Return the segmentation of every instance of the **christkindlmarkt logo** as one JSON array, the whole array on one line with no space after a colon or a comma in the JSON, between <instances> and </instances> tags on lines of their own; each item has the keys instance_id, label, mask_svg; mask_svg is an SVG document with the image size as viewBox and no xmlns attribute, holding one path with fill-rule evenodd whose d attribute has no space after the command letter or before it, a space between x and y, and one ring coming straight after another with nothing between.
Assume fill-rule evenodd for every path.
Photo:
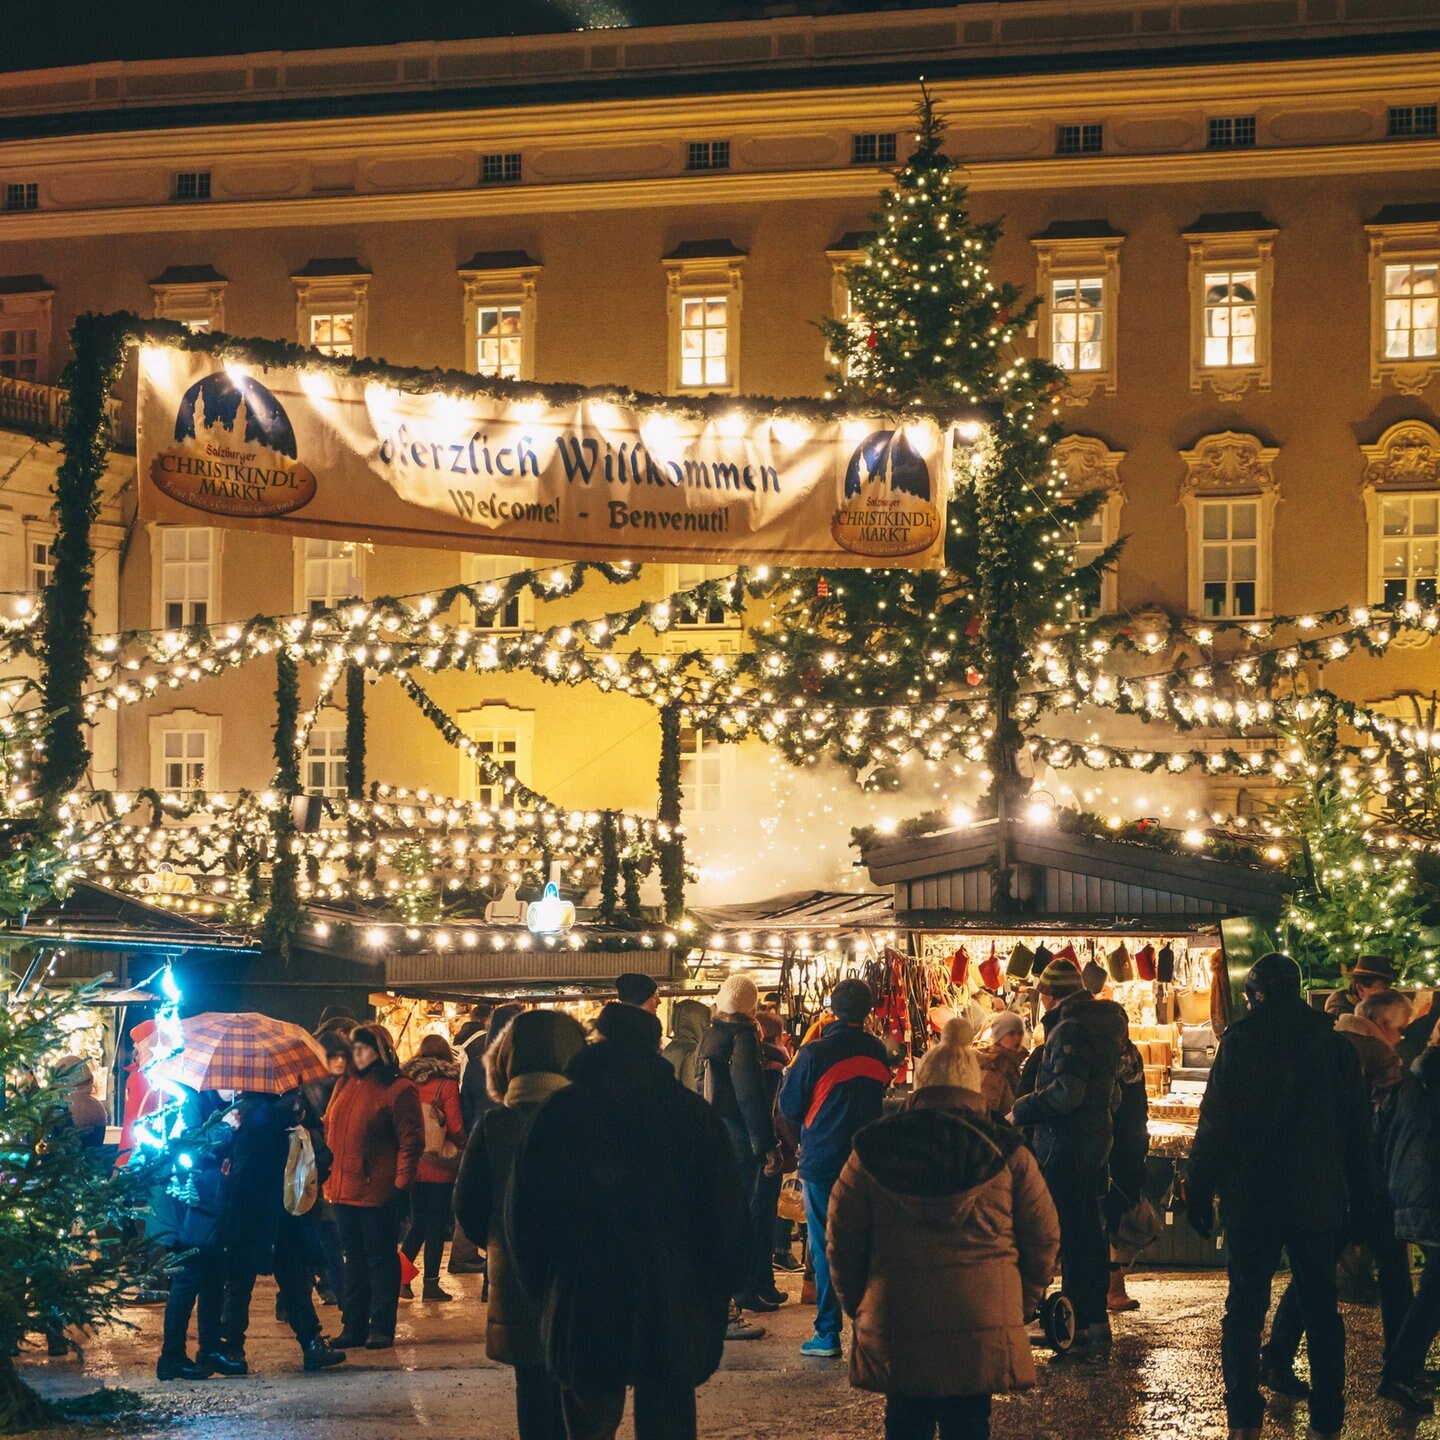
<instances>
[{"instance_id":1,"label":"christkindlmarkt logo","mask_svg":"<svg viewBox=\"0 0 1440 1440\"><path fill-rule=\"evenodd\" d=\"M288 416L274 395L251 377L219 371L205 377L187 389L177 410L173 446L160 450L151 463L151 480L165 495L188 506L211 513L252 518L282 515L305 506L315 495L317 486L315 475L299 460L295 434Z\"/></svg>"},{"instance_id":2,"label":"christkindlmarkt logo","mask_svg":"<svg viewBox=\"0 0 1440 1440\"><path fill-rule=\"evenodd\" d=\"M839 545L852 553L876 557L896 557L922 553L933 545L940 532L941 517L933 501L932 479L926 459L917 452L902 430L873 432L857 447L847 466L842 504L832 520L832 534Z\"/></svg>"}]
</instances>

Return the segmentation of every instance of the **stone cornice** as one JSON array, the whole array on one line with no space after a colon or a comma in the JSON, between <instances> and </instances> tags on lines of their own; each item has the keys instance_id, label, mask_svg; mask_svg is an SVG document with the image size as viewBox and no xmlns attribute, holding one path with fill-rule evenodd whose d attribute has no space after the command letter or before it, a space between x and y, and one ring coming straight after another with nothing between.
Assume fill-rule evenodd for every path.
<instances>
[{"instance_id":1,"label":"stone cornice","mask_svg":"<svg viewBox=\"0 0 1440 1440\"><path fill-rule=\"evenodd\" d=\"M859 166L798 171L758 171L397 193L377 192L203 203L139 205L0 214L0 241L24 241L79 236L248 229L425 219L509 217L526 214L815 199L874 200L877 172ZM1440 171L1440 139L1402 143L1307 146L1216 152L1207 151L984 162L965 167L965 178L975 193L1167 184L1190 185L1205 181Z\"/></svg>"}]
</instances>

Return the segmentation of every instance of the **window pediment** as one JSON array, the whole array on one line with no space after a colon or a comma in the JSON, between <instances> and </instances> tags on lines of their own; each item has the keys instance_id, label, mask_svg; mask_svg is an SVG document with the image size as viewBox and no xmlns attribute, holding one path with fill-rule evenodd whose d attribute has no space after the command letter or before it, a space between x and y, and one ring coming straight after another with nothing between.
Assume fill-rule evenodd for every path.
<instances>
[{"instance_id":1,"label":"window pediment","mask_svg":"<svg viewBox=\"0 0 1440 1440\"><path fill-rule=\"evenodd\" d=\"M1418 489L1440 489L1440 432L1423 420L1405 420L1387 429L1376 444L1360 446L1366 461L1362 484L1365 488Z\"/></svg>"},{"instance_id":2,"label":"window pediment","mask_svg":"<svg viewBox=\"0 0 1440 1440\"><path fill-rule=\"evenodd\" d=\"M1273 468L1278 448L1264 446L1256 436L1230 431L1204 436L1194 448L1180 452L1188 470L1182 485L1182 494L1269 494L1279 491Z\"/></svg>"}]
</instances>

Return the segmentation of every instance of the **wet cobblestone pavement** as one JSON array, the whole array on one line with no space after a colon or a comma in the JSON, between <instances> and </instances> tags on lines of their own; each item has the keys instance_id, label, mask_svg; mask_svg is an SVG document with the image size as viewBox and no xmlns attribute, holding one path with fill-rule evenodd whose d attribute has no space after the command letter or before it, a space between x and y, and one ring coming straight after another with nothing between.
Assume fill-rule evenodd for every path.
<instances>
[{"instance_id":1,"label":"wet cobblestone pavement","mask_svg":"<svg viewBox=\"0 0 1440 1440\"><path fill-rule=\"evenodd\" d=\"M48 1361L27 1349L24 1373L50 1397L81 1394L101 1383L138 1391L145 1407L108 1432L155 1440L194 1436L199 1440L389 1440L429 1433L455 1440L508 1440L514 1433L510 1372L484 1358L479 1280L473 1277L449 1277L457 1300L447 1305L402 1302L396 1349L378 1354L359 1352L337 1370L311 1376L300 1372L298 1346L272 1315L273 1289L258 1287L249 1353L254 1374L242 1379L161 1385L153 1377L161 1314L157 1307L129 1311L137 1331L108 1330L87 1351L85 1360ZM1140 1273L1129 1286L1143 1308L1117 1320L1115 1353L1106 1365L1048 1363L1048 1351L1040 1351L1041 1385L1029 1393L996 1402L995 1440L1212 1440L1226 1435L1219 1374L1218 1335L1225 1280L1214 1271ZM805 1360L797 1353L812 1312L790 1306L766 1318L770 1333L763 1341L729 1345L722 1371L700 1392L700 1432L704 1440L799 1437L869 1440L882 1434L880 1400L849 1390L845 1363ZM1440 1421L1410 1421L1373 1395L1378 1359L1378 1311L1346 1306L1350 1364L1348 1436L1356 1440L1440 1440ZM1305 1435L1305 1403L1279 1402L1266 1422L1265 1439ZM53 1437L105 1434L105 1426L46 1432ZM335 1310L321 1314L331 1334L339 1327Z\"/></svg>"}]
</instances>

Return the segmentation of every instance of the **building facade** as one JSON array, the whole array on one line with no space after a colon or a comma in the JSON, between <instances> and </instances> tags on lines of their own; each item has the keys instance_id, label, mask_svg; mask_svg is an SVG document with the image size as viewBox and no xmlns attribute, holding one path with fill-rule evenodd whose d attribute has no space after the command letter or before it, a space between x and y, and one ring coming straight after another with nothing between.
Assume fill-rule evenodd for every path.
<instances>
[{"instance_id":1,"label":"building facade","mask_svg":"<svg viewBox=\"0 0 1440 1440\"><path fill-rule=\"evenodd\" d=\"M1033 347L1067 372L1065 464L1074 484L1103 485L1109 498L1082 543L1130 539L1099 603L1133 613L1257 620L1347 604L1435 602L1440 562L1440 24L1403 0L1264 0L1233 4L1016 1L946 8L179 62L127 62L0 77L0 463L17 467L0 520L0 566L15 605L37 584L68 328L78 313L121 309L408 364L675 392L821 394L827 363L816 320L844 310L843 271L862 243L884 172L905 155L921 72L941 108L978 217L1003 223L995 269L1041 294ZM510 573L525 562L139 523L123 437L114 460L97 628L166 627L293 612L355 596L400 595ZM444 674L429 689L486 752L563 805L654 808L657 713L643 702L516 677ZM263 787L272 765L268 689L245 669L127 709L96 758L94 782L123 789ZM393 683L380 682L371 697L371 778L487 800L473 764L430 732ZM1310 674L1355 701L1396 706L1440 688L1435 644L1422 641ZM700 568L658 566L629 588L594 582L564 601L519 600L496 620L501 629L593 616L704 578ZM726 813L746 760L686 733L686 794L693 821ZM313 730L304 775L314 789L343 788L344 719L327 711ZM744 629L716 614L652 646L737 648ZM135 386L126 377L117 425L124 437ZM1231 809L1245 798L1220 784L1208 803Z\"/></svg>"}]
</instances>

